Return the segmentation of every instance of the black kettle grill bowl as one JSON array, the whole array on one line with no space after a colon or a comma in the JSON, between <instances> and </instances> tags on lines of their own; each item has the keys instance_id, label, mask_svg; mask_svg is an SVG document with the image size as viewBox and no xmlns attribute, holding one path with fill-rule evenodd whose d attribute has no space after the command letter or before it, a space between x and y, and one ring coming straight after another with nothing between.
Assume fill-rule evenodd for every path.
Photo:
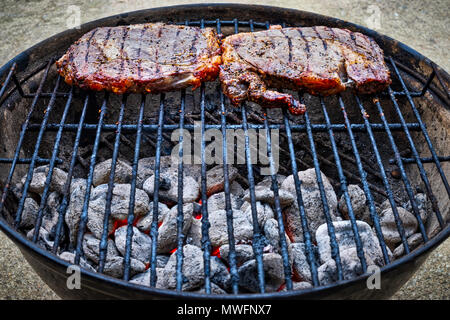
<instances>
[{"instance_id":1,"label":"black kettle grill bowl","mask_svg":"<svg viewBox=\"0 0 450 320\"><path fill-rule=\"evenodd\" d=\"M393 78L398 78L399 91L393 91L393 96L401 98L400 108L412 114L411 103L427 96L427 110L421 110L422 118L413 123L408 123L408 128L423 134L425 140L419 140L425 145L428 139L432 146L432 157L419 159L424 163L434 163L438 173L429 181L429 185L437 196L440 210L445 214L450 204L445 174L449 170L443 163L449 160L446 154L450 141L438 138L442 133L450 130L450 117L442 119L442 114L448 115L449 96L447 86L449 77L447 73L428 59L407 46L392 39L360 26L340 20L302 11L272 7L231 4L188 5L158 8L127 13L105 18L82 25L79 29L68 30L52 37L19 54L0 69L0 76L5 84L0 93L0 109L8 108L25 95L22 88L35 74L64 53L70 44L77 40L81 35L96 27L134 24L146 22L161 21L180 23L187 21L191 25L208 25L235 28L236 32L241 28L261 27L270 24L284 24L288 26L308 26L321 25L344 28L361 32L374 38L383 49L393 71ZM366 282L368 274L349 280L342 280L330 285L320 286L305 290L268 293L213 295L159 289L143 286L82 269L82 289L68 289L66 283L68 276L67 270L69 263L27 239L2 217L0 221L0 227L18 246L26 259L41 278L62 298L81 299L152 299L167 298L234 299L238 298L255 299L366 298L387 298L396 292L414 273L425 260L432 250L449 236L450 229L445 220L441 222L441 230L432 235L425 244L381 268L382 289L368 289ZM2 138L0 142L8 151L1 152L1 176L0 187L4 189L10 167L4 163L10 163L18 138ZM325 124L321 125L306 123L302 131L327 131L330 127ZM366 132L365 124L356 124L351 126L355 131ZM346 131L348 123L331 126L336 130ZM388 123L393 132L402 130L401 125ZM24 123L26 113L22 112L23 116L17 115L17 122ZM403 163L414 163L415 159L402 159ZM430 132L425 130L432 127L442 128L436 131ZM383 124L371 124L374 131ZM420 174L416 174L409 178L420 180ZM152 134L162 134L155 128ZM313 165L320 165L316 158ZM5 209L9 202L5 199ZM425 175L431 170L428 166ZM247 117L243 110L243 118ZM251 165L246 168L252 170Z\"/></svg>"}]
</instances>

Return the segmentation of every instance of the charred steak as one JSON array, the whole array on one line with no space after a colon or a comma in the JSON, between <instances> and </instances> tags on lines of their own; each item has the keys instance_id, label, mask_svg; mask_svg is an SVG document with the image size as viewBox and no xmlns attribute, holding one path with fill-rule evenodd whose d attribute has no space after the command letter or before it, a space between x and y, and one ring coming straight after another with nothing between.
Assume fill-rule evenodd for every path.
<instances>
[{"instance_id":1,"label":"charred steak","mask_svg":"<svg viewBox=\"0 0 450 320\"><path fill-rule=\"evenodd\" d=\"M191 85L195 88L199 86L201 82L214 80L218 74L221 61L219 40L215 31L210 28L201 29L196 27L179 26L160 23L149 23L137 25L110 27L99 27L85 34L69 48L67 52L57 62L58 71L69 85L73 84L85 89L96 90L101 90L105 89L119 94L127 92L140 93L144 92L155 93L185 88Z\"/></svg>"},{"instance_id":2,"label":"charred steak","mask_svg":"<svg viewBox=\"0 0 450 320\"><path fill-rule=\"evenodd\" d=\"M242 33L229 36L222 43L222 57L223 63L221 67L220 76L224 93L231 99L232 103L236 105L245 100L249 100L266 107L289 107L292 113L302 114L306 108L290 95L267 89L269 87L297 90L303 90L316 95L328 95L340 92L351 86L359 93L372 93L384 89L391 83L389 71L384 61L383 52L374 40L362 34L343 29L324 27L283 28L274 25L270 30L251 33Z\"/></svg>"}]
</instances>

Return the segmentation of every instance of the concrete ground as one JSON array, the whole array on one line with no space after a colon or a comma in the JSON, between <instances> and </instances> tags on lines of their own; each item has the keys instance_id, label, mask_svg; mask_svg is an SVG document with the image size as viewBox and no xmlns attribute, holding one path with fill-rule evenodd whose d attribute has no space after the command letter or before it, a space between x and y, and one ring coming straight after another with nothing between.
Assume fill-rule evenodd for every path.
<instances>
[{"instance_id":1,"label":"concrete ground","mask_svg":"<svg viewBox=\"0 0 450 320\"><path fill-rule=\"evenodd\" d=\"M335 17L366 26L403 42L425 55L448 71L450 71L450 63L447 55L450 50L449 32L449 18L450 0L419 0L403 1L381 0L321 0L265 0L257 3L305 10ZM28 47L69 27L72 21L68 15L79 10L81 23L123 12L160 6L200 2L227 2L256 3L248 0L234 1L186 1L166 0L162 2L138 0L44 0L40 1L26 0L3 0L0 12L0 36L2 43L0 50L0 66ZM43 283L26 262L18 249L4 234L0 232L0 299L60 299L57 295ZM403 287L392 299L450 299L450 239L438 247L414 276Z\"/></svg>"}]
</instances>

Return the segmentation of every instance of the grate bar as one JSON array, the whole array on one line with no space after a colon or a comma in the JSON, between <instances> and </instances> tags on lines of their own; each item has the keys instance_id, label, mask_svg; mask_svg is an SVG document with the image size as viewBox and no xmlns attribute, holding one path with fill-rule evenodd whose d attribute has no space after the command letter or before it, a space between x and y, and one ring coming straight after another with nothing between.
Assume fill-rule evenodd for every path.
<instances>
[{"instance_id":1,"label":"grate bar","mask_svg":"<svg viewBox=\"0 0 450 320\"><path fill-rule=\"evenodd\" d=\"M59 130L55 139L54 146L52 153L52 157L50 161L49 167L49 171L44 186L44 190L42 194L41 199L40 205L38 210L38 214L36 219L33 238L33 242L37 242L39 235L43 214L43 211L46 204L49 190L52 178L54 168L59 150L59 147L62 135L62 130ZM68 99L65 106L60 122L62 124L64 124L69 111L72 100L72 89L71 94Z\"/></svg>"},{"instance_id":2,"label":"grate bar","mask_svg":"<svg viewBox=\"0 0 450 320\"><path fill-rule=\"evenodd\" d=\"M86 95L84 102L82 111L79 122L78 129L76 135L72 152L72 155L66 182L64 186L63 193L63 198L60 204L58 211L58 221L56 226L55 237L54 246L53 244L52 252L56 254L59 247L60 237L63 228L63 224L66 211L69 204L69 200L71 184L73 173L74 168L77 160L78 150L82 132L82 126L84 122L87 111L87 107L89 103L89 95Z\"/></svg>"},{"instance_id":3,"label":"grate bar","mask_svg":"<svg viewBox=\"0 0 450 320\"><path fill-rule=\"evenodd\" d=\"M300 219L302 227L304 240L306 248L306 254L308 262L310 266L313 284L315 286L319 285L317 270L317 264L312 243L312 238L308 223L303 201L302 193L301 188L301 182L298 176L298 170L296 162L295 152L292 138L292 134L288 116L286 110L283 110L283 115L288 143L290 159L294 181L297 197L297 204L299 209Z\"/></svg>"},{"instance_id":4,"label":"grate bar","mask_svg":"<svg viewBox=\"0 0 450 320\"><path fill-rule=\"evenodd\" d=\"M396 145L394 138L387 125L387 121L384 115L384 113L378 98L374 98L374 102L377 107L379 113L382 120L385 125L386 129L386 133L390 142L393 151L395 156L397 165L400 171L401 177L403 182L405 186L405 189L408 195L414 213L418 222L420 230L425 243L428 239L423 222L420 216L419 210L412 189L411 185L407 176L401 160L400 153ZM411 147L415 149L413 144Z\"/></svg>"},{"instance_id":5,"label":"grate bar","mask_svg":"<svg viewBox=\"0 0 450 320\"><path fill-rule=\"evenodd\" d=\"M220 20L221 25L234 26L235 28L235 34L239 32L237 31L236 33L236 29L240 26L250 26L251 22L254 26L261 27L265 27L267 23L258 22L246 21L242 21L235 19L231 20ZM203 20L198 20L190 21L187 23L191 26L217 26L217 19L215 20L205 20L201 19ZM175 23L178 24L184 24L184 22L182 23Z\"/></svg>"},{"instance_id":6,"label":"grate bar","mask_svg":"<svg viewBox=\"0 0 450 320\"><path fill-rule=\"evenodd\" d=\"M424 85L421 91L420 95L423 96L429 88L436 74L436 72L433 68L433 70L428 78L427 82ZM396 94L389 86L388 93L389 94L396 95ZM406 93L402 91L402 92L406 97Z\"/></svg>"},{"instance_id":7,"label":"grate bar","mask_svg":"<svg viewBox=\"0 0 450 320\"><path fill-rule=\"evenodd\" d=\"M86 183L86 190L84 199L83 208L80 218L75 257L74 263L79 265L82 251L83 239L87 222L88 216L88 211L94 170L96 162L97 154L99 147L101 133L101 129L104 119L106 112L109 95L107 92L104 97L102 105L98 122L98 126L94 143L93 150L90 161L88 177Z\"/></svg>"},{"instance_id":8,"label":"grate bar","mask_svg":"<svg viewBox=\"0 0 450 320\"><path fill-rule=\"evenodd\" d=\"M316 177L321 197L323 211L326 221L330 240L331 254L336 263L338 280L343 280L343 273L340 255L339 251L339 247L336 240L336 236L334 226L330 215L328 203L325 192L322 178L320 168L319 162L312 131L310 127L310 120L307 110L304 114L305 121L307 126L307 133L310 146L311 154L313 160ZM299 93L300 102L303 103L303 99Z\"/></svg>"},{"instance_id":9,"label":"grate bar","mask_svg":"<svg viewBox=\"0 0 450 320\"><path fill-rule=\"evenodd\" d=\"M25 94L15 74L13 74L12 78L15 84L16 88L21 96L24 97L25 95ZM47 96L47 93L41 93L44 94L40 96ZM51 96L51 94L48 94L48 96ZM33 98L32 96L31 98Z\"/></svg>"},{"instance_id":10,"label":"grate bar","mask_svg":"<svg viewBox=\"0 0 450 320\"><path fill-rule=\"evenodd\" d=\"M422 97L424 94L429 88L429 84L427 85L426 83L420 92L418 91L410 91L409 93L411 97ZM22 88L21 90L20 84L17 83L17 86L18 90L23 98L32 99L36 96L36 93L23 93ZM394 96L406 96L407 94L403 91L393 91ZM56 96L59 97L66 97L70 94L67 92L56 92ZM50 97L52 96L52 92L42 92L39 97ZM427 79L427 84L429 80L431 83L433 79L433 72L430 76L431 79ZM387 96L390 95L386 92L379 93L383 96ZM17 81L14 74L12 78L15 83Z\"/></svg>"},{"instance_id":11,"label":"grate bar","mask_svg":"<svg viewBox=\"0 0 450 320\"><path fill-rule=\"evenodd\" d=\"M360 155L358 149L356 145L355 138L351 126L350 122L348 118L344 103L341 96L339 94L338 98L339 102L348 131L347 130L352 147L352 150L355 157L356 163L365 195L367 200L369 204L369 210L371 218L373 222L376 234L381 246L382 251L384 260L387 265L390 262L389 255L384 239L375 205L374 199L370 190L369 184L367 180L367 174L363 167Z\"/></svg>"},{"instance_id":12,"label":"grate bar","mask_svg":"<svg viewBox=\"0 0 450 320\"><path fill-rule=\"evenodd\" d=\"M227 136L226 132L227 128L226 119L226 112L224 95L219 85L218 90L220 98L221 114L222 149L223 165L224 181L225 203L225 207L227 218L227 229L229 249L228 260L230 267L230 272L233 294L237 294L238 292L239 277L237 269L236 252L233 222L233 212L231 202L230 189L228 165L228 151ZM221 23L219 19L217 19L217 31L219 35L221 32Z\"/></svg>"},{"instance_id":13,"label":"grate bar","mask_svg":"<svg viewBox=\"0 0 450 320\"><path fill-rule=\"evenodd\" d=\"M250 196L251 208L253 227L254 236L253 237L253 248L256 261L257 265L257 272L259 288L261 293L265 292L263 261L262 252L263 250L262 237L257 217L258 217L256 209L255 183L254 179L253 168L251 158L250 146L248 130L247 123L247 115L245 105L241 105L242 112L242 121L244 125L245 153L249 186L249 192Z\"/></svg>"},{"instance_id":14,"label":"grate bar","mask_svg":"<svg viewBox=\"0 0 450 320\"><path fill-rule=\"evenodd\" d=\"M334 137L333 129L329 128L328 136L329 135L333 153L336 165L338 172L341 189L343 193L347 207L348 211L348 215L350 219L355 240L356 247L358 256L361 262L361 266L364 274L367 270L367 264L364 253L362 243L353 209L348 191L346 178L342 167L337 146ZM320 102L325 119L328 126L331 124L330 120L324 101L324 99L320 96Z\"/></svg>"},{"instance_id":15,"label":"grate bar","mask_svg":"<svg viewBox=\"0 0 450 320\"><path fill-rule=\"evenodd\" d=\"M384 191L373 184L369 183L370 188L381 195L386 196L386 194ZM358 177L347 169L344 169L344 173L348 178L352 179L359 180L359 177ZM283 146L279 146L280 155L289 157L289 152ZM320 161L324 163L325 166L333 166L333 163L326 158L321 156ZM369 172L381 180L381 177L378 172L370 168L366 168ZM301 165L305 167L310 167L310 165L297 157L295 157L296 161ZM257 116L250 114L249 116L253 118L257 121L264 123L263 119ZM347 156L342 152L340 152L340 157L344 158L354 163L352 159L348 156ZM311 151L306 145L301 148L306 152L311 153ZM332 182L336 184L338 182L333 179L329 177L328 179ZM280 137L287 138L282 132ZM239 120L235 117L233 117L235 121ZM254 169L258 170L258 166ZM280 128L285 126L283 124ZM328 148L327 146L324 147Z\"/></svg>"},{"instance_id":16,"label":"grate bar","mask_svg":"<svg viewBox=\"0 0 450 320\"><path fill-rule=\"evenodd\" d=\"M209 230L210 226L207 205L207 181L206 170L205 151L206 147L205 134L205 98L205 84L202 82L200 89L200 95L201 129L201 196L202 204L201 208L202 216L202 240L201 238L203 252L205 281L205 292L210 295L211 291L211 277L210 273L211 263L211 244L209 236ZM204 29L205 25L204 18L200 20L200 28Z\"/></svg>"},{"instance_id":17,"label":"grate bar","mask_svg":"<svg viewBox=\"0 0 450 320\"><path fill-rule=\"evenodd\" d=\"M18 228L20 224L24 207L25 201L27 197L28 193L28 189L31 183L33 177L35 164L35 160L38 155L39 150L45 130L45 125L47 122L56 100L56 96L52 96L52 97L47 106L42 122L42 127L38 135L32 157L32 160L29 166L26 180L23 187L22 196L19 202L16 214L15 221L15 227ZM49 167L48 177L49 175L51 180L47 179L45 188L47 191L44 195L45 202L48 191L48 187L51 181L52 172ZM58 76L56 81L55 90L56 91L59 85L61 78L62 77ZM42 211L45 204L41 202L39 210L40 215L42 216ZM34 238L36 238L39 233L39 229L35 228L35 234ZM38 215L37 222L40 222L39 215ZM40 228L40 225L36 226Z\"/></svg>"},{"instance_id":18,"label":"grate bar","mask_svg":"<svg viewBox=\"0 0 450 320\"><path fill-rule=\"evenodd\" d=\"M183 193L184 167L183 165L184 161L183 157L184 149L183 151L184 132L185 108L186 94L186 90L184 89L180 91L181 93L181 101L179 113L180 113L179 124L179 130L180 134L179 136L178 169L177 212L177 238L176 261L176 291L182 291L183 279L183 244L184 240L183 227L184 222L183 203ZM188 25L188 21L185 21L185 25Z\"/></svg>"},{"instance_id":19,"label":"grate bar","mask_svg":"<svg viewBox=\"0 0 450 320\"><path fill-rule=\"evenodd\" d=\"M130 190L130 194L129 207L127 219L127 230L125 247L124 266L124 270L123 279L128 281L130 276L131 262L131 251L133 232L133 228L135 200L135 194L136 190L137 178L138 164L141 144L142 134L142 125L144 114L145 102L146 98L145 95L141 95L141 101L138 119L138 130L136 135L136 139L134 153L132 168L132 174ZM154 216L157 215L158 206L156 204L156 212L155 209L155 203L153 209ZM161 95L161 104L163 109L163 101L165 96Z\"/></svg>"},{"instance_id":20,"label":"grate bar","mask_svg":"<svg viewBox=\"0 0 450 320\"><path fill-rule=\"evenodd\" d=\"M38 157L36 157L35 162L35 164L43 165L48 164L50 163L51 159L46 159ZM30 164L32 160L31 158L19 158L18 160L17 158L16 164ZM14 159L8 158L0 158L0 164L3 163L12 163ZM63 162L63 160L59 158L56 158L55 161L58 164L62 164ZM62 125L61 128L63 127Z\"/></svg>"},{"instance_id":21,"label":"grate bar","mask_svg":"<svg viewBox=\"0 0 450 320\"><path fill-rule=\"evenodd\" d=\"M228 155L226 127L226 111L223 92L219 88L220 96L221 111L222 139L222 151L223 163L224 181L225 203L225 208L227 216L227 224L228 240L229 248L228 259L230 267L230 272L232 283L232 289L234 294L238 294L238 290L239 276L237 270L236 253L234 233L233 220L233 214L231 202L230 189L229 177L228 164Z\"/></svg>"},{"instance_id":22,"label":"grate bar","mask_svg":"<svg viewBox=\"0 0 450 320\"><path fill-rule=\"evenodd\" d=\"M311 128L312 132L327 132L327 128L325 124L311 124ZM291 132L306 132L306 125L302 124L291 124ZM132 133L137 131L137 125L129 124L124 124L122 128L123 132ZM118 129L116 124L104 124L102 127L102 131L107 132L114 132ZM158 128L158 125L150 124L144 124L142 128L147 132L157 132ZM344 124L331 124L331 128L336 132L344 132L347 130ZM79 124L62 124L64 130L69 132L77 130ZM383 124L377 124L371 123L370 125L374 132L384 132L384 128ZM163 124L163 131L172 131L178 129L178 124ZM390 130L395 131L403 131L401 123L391 123L389 126ZM365 132L365 128L364 124L352 124L352 130L359 132ZM90 131L97 131L97 124L83 124L83 130ZM419 124L415 123L407 123L408 130L419 131L421 130ZM46 131L57 131L61 125L59 124L47 124ZM243 128L242 124L228 124L225 128L234 130ZM264 125L260 124L254 124L248 123L248 129L264 129ZM205 129L221 129L221 124L205 124ZM39 124L29 124L29 131L36 131L40 129L41 125ZM274 124L269 124L269 129L280 129L284 130L284 125ZM185 129L191 131L195 129L195 124L185 124Z\"/></svg>"},{"instance_id":23,"label":"grate bar","mask_svg":"<svg viewBox=\"0 0 450 320\"><path fill-rule=\"evenodd\" d=\"M204 261L205 285L205 290L208 295L211 291L210 268L211 250L211 243L209 237L209 230L210 226L208 213L207 206L207 178L206 173L205 150L206 146L205 137L205 88L202 82L201 91L201 100L200 104L201 110L201 197L202 203L201 207L202 217L202 245Z\"/></svg>"},{"instance_id":24,"label":"grate bar","mask_svg":"<svg viewBox=\"0 0 450 320\"><path fill-rule=\"evenodd\" d=\"M266 116L264 119L265 131L266 135L267 151L269 162L272 184L272 188L274 195L275 212L277 217L280 242L281 253L283 261L283 265L285 277L286 289L291 290L293 289L291 273L291 267L289 262L289 258L285 231L279 195L278 182L277 183L276 171L273 158L272 152L271 133L268 127L268 121ZM267 109L265 109L265 116L267 113Z\"/></svg>"},{"instance_id":25,"label":"grate bar","mask_svg":"<svg viewBox=\"0 0 450 320\"><path fill-rule=\"evenodd\" d=\"M152 240L151 256L150 271L150 286L155 287L157 278L156 269L157 244L158 236L158 227L159 205L159 195L160 173L160 167L161 149L163 137L162 134L162 128L164 121L164 111L165 95L163 92L160 96L160 102L159 113L157 138L155 158L154 179L154 183L153 206L153 216L150 233ZM139 123L141 126L141 118ZM139 156L135 154L136 158Z\"/></svg>"},{"instance_id":26,"label":"grate bar","mask_svg":"<svg viewBox=\"0 0 450 320\"><path fill-rule=\"evenodd\" d=\"M255 189L255 184L251 156L249 136L248 132L249 126L247 119L246 104L241 104L242 127L244 131L245 155L249 188L250 201L253 226L253 233L254 233L252 245L256 261L258 284L261 293L265 293L265 281L264 276L263 255L262 257L263 249L262 238L257 217ZM239 24L237 19L234 19L234 32L239 34Z\"/></svg>"},{"instance_id":27,"label":"grate bar","mask_svg":"<svg viewBox=\"0 0 450 320\"><path fill-rule=\"evenodd\" d=\"M33 93L25 94L24 93L20 95L24 96L22 97L25 98L31 99L34 98L36 95L36 93ZM55 95L58 97L66 97L70 94L66 92L56 92ZM42 97L50 97L54 94L53 93L44 92L39 95ZM18 88L20 88L20 84L17 84ZM20 91L22 89L18 90Z\"/></svg>"},{"instance_id":28,"label":"grate bar","mask_svg":"<svg viewBox=\"0 0 450 320\"><path fill-rule=\"evenodd\" d=\"M118 128L116 134L113 152L112 156L110 172L106 197L105 212L103 222L103 229L99 249L99 261L98 272L103 273L107 256L108 234L109 218L111 214L111 205L113 194L114 182L116 166L119 153L120 139L124 114L124 110L128 96L129 95L123 95L119 113L118 124Z\"/></svg>"},{"instance_id":29,"label":"grate bar","mask_svg":"<svg viewBox=\"0 0 450 320\"><path fill-rule=\"evenodd\" d=\"M184 171L183 164L183 152L184 128L185 108L185 104L186 90L181 90L181 99L180 112L179 127L180 131L179 140L179 148L178 179L178 183L177 222L177 232L176 271L176 291L182 291L183 277L182 269L183 265L183 244L184 240L183 229L184 218L183 209L183 175Z\"/></svg>"},{"instance_id":30,"label":"grate bar","mask_svg":"<svg viewBox=\"0 0 450 320\"><path fill-rule=\"evenodd\" d=\"M401 157L402 162L405 164L407 164L416 163L417 159L415 158L413 158ZM419 161L423 164L424 163L433 163L434 161L435 160L431 157L419 157ZM438 160L441 162L446 162L450 161L450 156L438 156ZM396 163L395 162L395 159L389 159L389 163L392 164Z\"/></svg>"},{"instance_id":31,"label":"grate bar","mask_svg":"<svg viewBox=\"0 0 450 320\"><path fill-rule=\"evenodd\" d=\"M406 253L410 252L404 230L375 139L374 131L387 133L395 158L388 161L398 165L404 185L418 222L424 242L428 240L413 192L404 167L408 163L416 163L441 227L444 223L422 163L434 162L450 197L450 189L440 162L449 161L450 157L437 157L426 129L412 98L424 96L436 76L449 98L449 92L432 62L433 71L420 91L409 91L401 76L393 59L388 57L401 84L404 91L394 91L390 88L379 95L385 97L389 96L400 119L400 123L388 123L378 100L373 100L380 114L382 123L370 123L361 100L355 95L356 102L363 116L364 123L351 124L347 116L342 98L338 96L346 124L332 124L323 97L319 98L326 123L313 124L307 112L304 116L305 123L290 123L287 111L283 110L284 124L269 124L266 108L259 124L248 123L248 119L257 119L258 115L247 114L246 105L241 106L242 121L235 115L242 124L227 124L227 118L224 94L219 89L221 110L220 123L206 106L205 83L201 85L200 94L202 237L205 283L205 293L211 294L211 257L213 249L209 237L207 179L205 130L210 129L220 129L223 137L222 147L225 200L229 249L229 261L232 290L235 295L239 292L239 280L233 224L233 210L231 201L226 133L226 129L243 129L245 137L245 152L253 227L253 249L256 262L258 287L261 293L265 293L263 238L257 218L254 172L259 173L259 168L252 165L249 129L265 129L272 187L278 224L286 289L293 290L292 274L289 262L288 246L280 201L278 184L272 151L271 130L285 129L289 150L289 154L297 197L297 201L308 261L314 286L319 285L315 252L302 197L301 182L298 176L297 160L302 164L295 154L292 132L306 132L310 146L309 151L312 157L331 246L332 256L336 262L338 279L344 279L339 249L322 178L318 153L314 133L320 132L328 134L341 188L347 206L358 255L364 272L368 269L363 247L348 191L346 172L340 160L352 158L340 153L334 137L335 132L347 132L349 136L376 233L381 246L385 262L389 264L389 254L382 234L378 215L370 188L375 188L368 181L355 140L353 132L367 132L380 169L374 173L383 181L386 193L394 214L396 224ZM73 87L68 93L57 91L61 80L59 75L52 93L42 91L53 60L47 65L36 92L25 94L15 75L16 63L12 65L0 91L0 100L12 80L17 87L10 89L3 102L16 88L23 98L33 99L27 117L22 127L14 158L0 158L0 163L12 163L2 195L0 206L1 213L9 190L16 164L29 164L27 176L15 219L16 229L20 223L21 216L36 164L49 164L49 172L46 179L36 220L33 241L37 242L55 165L63 162L58 155L63 132L76 132L71 161L59 209L53 252L57 253L63 228L64 219L69 203L71 183L82 133L95 131L96 135L90 160L82 213L80 219L75 256L75 264L79 264L82 253L83 237L87 226L88 212L94 171L102 132L115 132L115 144L107 146L113 151L100 246L98 272L103 273L108 247L108 229L114 186L115 171L119 155L120 140L126 139L124 133L136 133L127 226L126 251L124 257L124 281L130 278L135 199L138 165L142 138L156 149L155 160L153 206L153 219L150 232L152 242L150 268L150 286L156 287L156 265L157 249L161 151L163 139L169 139L165 132L180 129L179 142L178 184L177 205L176 291L183 291L183 245L185 238L183 234L183 170L183 129L194 131L200 125L189 118L190 124L185 124L186 90L182 90L178 124L169 118L167 125L164 120L165 94L160 94L159 117L158 124L143 124L146 95L141 95L138 124L123 124L128 95L123 95L118 122L114 124L104 124L110 94L105 94L97 124L86 124L85 119L90 98L86 95L79 123L66 123L73 97ZM239 33L239 27L249 27L252 32L255 27L269 28L269 22L261 23L252 21L226 20L201 20L195 21L185 21L185 25L216 26L219 34L222 26L234 26L235 33ZM46 131L57 132L50 160L38 157L40 144ZM39 131L32 158L18 158L27 131ZM420 158L410 134L411 131L421 131L433 156L426 158ZM392 133L399 131L405 133L412 150L413 158L401 157ZM396 100L396 96L406 96L418 121L406 124ZM30 124L31 117L39 98L50 98L41 124ZM68 98L59 123L48 123L56 98ZM145 136L146 132L157 133L156 143ZM327 156L323 161L328 165L334 165ZM206 124L206 117L213 120L213 124Z\"/></svg>"},{"instance_id":32,"label":"grate bar","mask_svg":"<svg viewBox=\"0 0 450 320\"><path fill-rule=\"evenodd\" d=\"M267 155L269 159L269 163L271 178L271 186L273 191L274 197L275 210L278 224L279 237L279 241L283 263L283 267L285 276L285 285L287 290L292 290L293 288L291 272L292 273L291 267L289 261L289 255L287 246L286 235L284 225L283 218L280 201L278 185L272 152L272 146L269 125L267 118L267 108L264 108L264 116L263 120L264 126L264 130L266 135ZM250 28L251 32L254 32L254 24L253 20L250 20ZM269 29L270 25L266 21L266 28Z\"/></svg>"},{"instance_id":33,"label":"grate bar","mask_svg":"<svg viewBox=\"0 0 450 320\"><path fill-rule=\"evenodd\" d=\"M355 95L356 102L360 109L362 116L364 120L367 125L367 133L369 136L372 146L374 152L376 157L377 163L379 167L383 182L388 198L390 204L393 212L396 224L398 230L403 244L407 255L410 251L406 238L404 228L399 216L393 193L390 186L386 175L384 166L376 143L375 138L369 124L369 116L365 110L358 96Z\"/></svg>"}]
</instances>

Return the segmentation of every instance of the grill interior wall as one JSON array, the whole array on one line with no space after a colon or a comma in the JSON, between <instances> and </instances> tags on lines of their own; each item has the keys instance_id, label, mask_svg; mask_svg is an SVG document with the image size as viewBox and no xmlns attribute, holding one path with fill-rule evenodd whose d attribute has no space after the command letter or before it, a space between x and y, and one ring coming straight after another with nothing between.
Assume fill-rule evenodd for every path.
<instances>
[{"instance_id":1,"label":"grill interior wall","mask_svg":"<svg viewBox=\"0 0 450 320\"><path fill-rule=\"evenodd\" d=\"M450 110L445 107L445 103L439 103L439 98L428 91L422 98L414 99L414 102L419 111L422 120L425 124L434 148L438 155L447 155L450 149ZM450 216L450 205L448 196L440 175L434 163L423 163L433 191L436 197L443 220L448 223ZM419 130L418 132L411 132L416 147L421 157L432 157L424 137ZM416 163L407 165L407 169L408 177L413 185L417 185L424 191L423 180L422 182ZM406 98L398 98L406 122L413 122L417 121ZM427 232L429 237L433 237L439 229L437 219L435 215L431 215L429 221L427 221ZM421 85L406 73L402 73L403 78L412 90L421 90ZM446 177L450 177L450 163L448 162L441 162L441 166ZM438 84L437 79L434 83Z\"/></svg>"}]
</instances>

